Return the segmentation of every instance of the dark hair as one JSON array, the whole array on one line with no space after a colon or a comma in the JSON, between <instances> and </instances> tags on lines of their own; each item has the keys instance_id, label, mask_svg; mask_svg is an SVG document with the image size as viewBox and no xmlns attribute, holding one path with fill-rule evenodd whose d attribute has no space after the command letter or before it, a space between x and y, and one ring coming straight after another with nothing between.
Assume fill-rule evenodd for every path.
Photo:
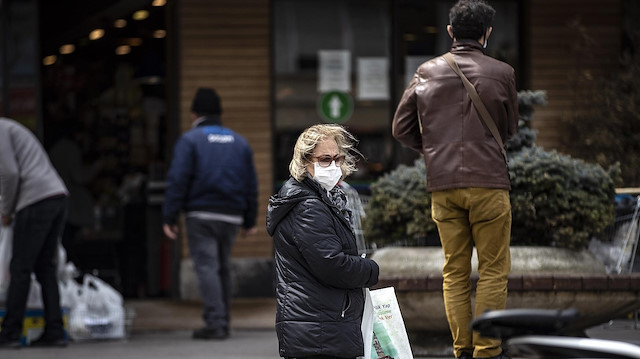
<instances>
[{"instance_id":1,"label":"dark hair","mask_svg":"<svg viewBox=\"0 0 640 359\"><path fill-rule=\"evenodd\" d=\"M449 16L449 21L452 28L453 35L457 40L468 39L478 40L483 36L491 25L495 14L495 10L483 0L460 0L450 9Z\"/></svg>"}]
</instances>

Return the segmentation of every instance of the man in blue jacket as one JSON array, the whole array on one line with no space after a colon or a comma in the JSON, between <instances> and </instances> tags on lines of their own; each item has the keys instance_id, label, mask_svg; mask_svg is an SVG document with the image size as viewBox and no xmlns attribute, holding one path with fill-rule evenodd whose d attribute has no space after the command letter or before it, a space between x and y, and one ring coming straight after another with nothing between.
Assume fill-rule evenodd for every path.
<instances>
[{"instance_id":1,"label":"man in blue jacket","mask_svg":"<svg viewBox=\"0 0 640 359\"><path fill-rule=\"evenodd\" d=\"M252 151L246 139L221 124L221 110L220 99L215 90L208 88L199 88L195 96L192 106L193 125L191 130L183 134L175 145L174 154L167 181L168 185L163 210L164 234L174 240L178 234L177 219L180 211L184 211L189 249L199 283L200 290L204 305L203 313L204 327L193 332L193 339L226 339L229 334L229 310L231 291L229 258L232 245L240 227L244 233L252 234L256 232L255 226L257 211L257 182Z\"/></svg>"}]
</instances>

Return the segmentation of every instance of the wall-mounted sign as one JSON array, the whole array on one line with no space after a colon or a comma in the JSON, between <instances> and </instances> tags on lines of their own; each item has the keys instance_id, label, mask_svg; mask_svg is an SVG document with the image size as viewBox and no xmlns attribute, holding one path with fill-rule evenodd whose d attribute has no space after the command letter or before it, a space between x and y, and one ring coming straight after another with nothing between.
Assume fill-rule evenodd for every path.
<instances>
[{"instance_id":1,"label":"wall-mounted sign","mask_svg":"<svg viewBox=\"0 0 640 359\"><path fill-rule=\"evenodd\" d=\"M388 62L387 58L383 57L360 57L357 62L358 85L357 90L357 98L360 100L389 100L389 85Z\"/></svg>"},{"instance_id":2,"label":"wall-mounted sign","mask_svg":"<svg viewBox=\"0 0 640 359\"><path fill-rule=\"evenodd\" d=\"M340 91L330 91L322 94L321 95L318 102L318 112L321 118L327 122L332 123L342 123L347 121L350 117L353 111L353 102L350 95L348 93Z\"/></svg>"},{"instance_id":3,"label":"wall-mounted sign","mask_svg":"<svg viewBox=\"0 0 640 359\"><path fill-rule=\"evenodd\" d=\"M322 93L330 91L340 91L349 92L351 89L351 83L350 79L351 75L351 53L347 50L320 50L318 53L319 66L318 67L318 91Z\"/></svg>"}]
</instances>

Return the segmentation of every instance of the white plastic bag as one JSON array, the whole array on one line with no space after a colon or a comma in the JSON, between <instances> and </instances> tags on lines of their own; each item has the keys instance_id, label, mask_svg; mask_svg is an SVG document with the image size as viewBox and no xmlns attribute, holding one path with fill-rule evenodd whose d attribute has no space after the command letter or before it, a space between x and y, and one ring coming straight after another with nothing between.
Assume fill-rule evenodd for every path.
<instances>
[{"instance_id":1,"label":"white plastic bag","mask_svg":"<svg viewBox=\"0 0 640 359\"><path fill-rule=\"evenodd\" d=\"M60 302L60 306L64 308L72 308L75 306L77 295L78 297L79 285L73 280L67 280L63 281L59 280L58 283ZM43 309L42 289L34 274L32 273L31 278L30 288L27 300L27 308L32 309Z\"/></svg>"},{"instance_id":2,"label":"white plastic bag","mask_svg":"<svg viewBox=\"0 0 640 359\"><path fill-rule=\"evenodd\" d=\"M388 287L371 291L370 292L374 315L373 322L373 339L371 345L371 351L368 358L376 358L388 356L397 359L413 359L413 357L406 330L393 287Z\"/></svg>"},{"instance_id":3,"label":"white plastic bag","mask_svg":"<svg viewBox=\"0 0 640 359\"><path fill-rule=\"evenodd\" d=\"M70 312L69 325L70 337L75 340L82 339L111 339L122 338L125 336L124 325L124 314L123 299L120 293L99 278L88 274L85 274L82 286L76 299L75 305Z\"/></svg>"},{"instance_id":4,"label":"white plastic bag","mask_svg":"<svg viewBox=\"0 0 640 359\"><path fill-rule=\"evenodd\" d=\"M10 262L12 254L12 228L0 226L0 302L5 302L7 294L9 282L10 274Z\"/></svg>"},{"instance_id":5,"label":"white plastic bag","mask_svg":"<svg viewBox=\"0 0 640 359\"><path fill-rule=\"evenodd\" d=\"M363 339L364 347L364 356L359 358L371 358L371 352L373 336L373 331L374 317L373 306L370 292L369 288L363 288L364 300L364 305L363 316L361 326L361 330Z\"/></svg>"},{"instance_id":6,"label":"white plastic bag","mask_svg":"<svg viewBox=\"0 0 640 359\"><path fill-rule=\"evenodd\" d=\"M74 279L70 278L70 279L58 282L59 287L60 303L61 307L66 308L70 310L74 308L78 305L79 297L81 293L81 287Z\"/></svg>"},{"instance_id":7,"label":"white plastic bag","mask_svg":"<svg viewBox=\"0 0 640 359\"><path fill-rule=\"evenodd\" d=\"M6 302L10 278L10 263L12 255L12 249L13 231L12 227L4 227L0 226L0 303ZM43 307L41 286L37 281L34 274L32 274L28 298L27 299L27 308L32 309L42 309ZM66 267L66 252L60 243L58 246L58 276ZM61 306L68 306L61 296ZM58 284L62 287L61 283Z\"/></svg>"},{"instance_id":8,"label":"white plastic bag","mask_svg":"<svg viewBox=\"0 0 640 359\"><path fill-rule=\"evenodd\" d=\"M35 278L35 274L31 274L30 288L29 293L27 300L27 308L32 309L43 309L42 291L41 287L39 283Z\"/></svg>"}]
</instances>

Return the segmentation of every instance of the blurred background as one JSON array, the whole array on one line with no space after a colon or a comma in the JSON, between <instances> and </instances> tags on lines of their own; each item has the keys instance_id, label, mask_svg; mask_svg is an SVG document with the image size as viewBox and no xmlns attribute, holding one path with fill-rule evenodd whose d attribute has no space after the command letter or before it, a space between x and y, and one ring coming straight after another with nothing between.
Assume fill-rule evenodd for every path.
<instances>
[{"instance_id":1,"label":"blurred background","mask_svg":"<svg viewBox=\"0 0 640 359\"><path fill-rule=\"evenodd\" d=\"M34 130L59 165L70 164L82 177L71 189L79 203L65 242L70 259L82 270L95 271L129 297L183 297L185 283L190 282L183 266L188 254L184 242L168 242L161 233L160 213L166 170L171 159L173 145L180 133L190 127L189 108L197 87L214 87L222 97L223 123L246 136L254 149L260 189L259 235L238 239L233 255L244 269L235 274L245 279L235 293L240 296L270 295L270 271L256 273L255 264L269 268L273 248L263 225L268 198L288 176L288 166L296 136L309 125L320 122L344 123L360 140L359 148L366 158L349 181L364 196L370 183L399 165L412 163L418 156L397 144L391 136L390 125L397 103L416 68L424 61L448 51L451 41L446 33L447 13L454 1L434 0L169 0L83 1L0 0L0 115L16 119ZM596 105L587 89L596 88L608 75L621 72L636 55L638 3L631 0L489 0L497 12L487 54L510 64L516 71L518 90L546 90L549 104L536 110L537 145L589 157L589 147L573 148L570 126L572 119ZM66 150L59 150L61 141L67 141ZM622 185L637 186L632 180Z\"/></svg>"}]
</instances>

